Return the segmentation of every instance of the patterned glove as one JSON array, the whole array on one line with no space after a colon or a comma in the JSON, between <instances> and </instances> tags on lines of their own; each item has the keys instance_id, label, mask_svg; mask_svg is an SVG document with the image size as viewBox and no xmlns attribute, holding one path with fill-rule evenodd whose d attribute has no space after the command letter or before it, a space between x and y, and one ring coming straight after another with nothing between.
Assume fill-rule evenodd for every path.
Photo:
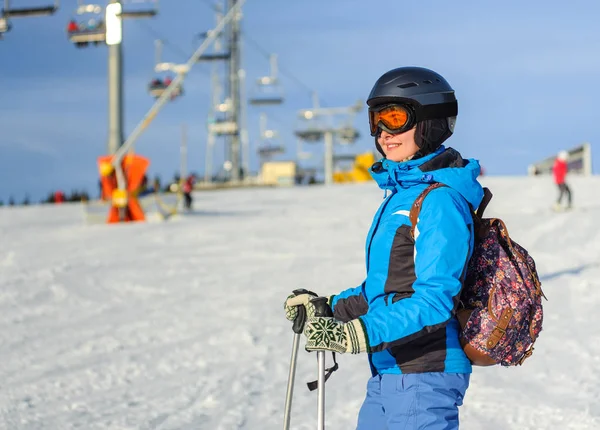
<instances>
[{"instance_id":1,"label":"patterned glove","mask_svg":"<svg viewBox=\"0 0 600 430\"><path fill-rule=\"evenodd\" d=\"M293 321L297 318L298 314L298 306L306 306L313 298L317 297L317 294L311 291L303 290L307 292L299 294L293 293L287 297L284 303L284 307L286 315L286 317L289 321ZM314 315L314 306L310 315L307 308L307 316L311 316Z\"/></svg>"},{"instance_id":2,"label":"patterned glove","mask_svg":"<svg viewBox=\"0 0 600 430\"><path fill-rule=\"evenodd\" d=\"M364 325L360 319L355 319L345 323L340 322L330 317L322 317L308 316L304 329L304 334L307 339L305 349L308 351L330 351L340 353L350 353L355 354L363 352L370 352L370 348L366 332Z\"/></svg>"}]
</instances>

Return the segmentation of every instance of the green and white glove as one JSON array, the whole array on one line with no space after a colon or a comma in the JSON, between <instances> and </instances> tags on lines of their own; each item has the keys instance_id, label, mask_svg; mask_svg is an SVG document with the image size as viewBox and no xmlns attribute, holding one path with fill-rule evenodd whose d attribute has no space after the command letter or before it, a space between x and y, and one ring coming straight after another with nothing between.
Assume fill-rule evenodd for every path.
<instances>
[{"instance_id":1,"label":"green and white glove","mask_svg":"<svg viewBox=\"0 0 600 430\"><path fill-rule=\"evenodd\" d=\"M294 321L298 315L298 307L302 306L306 307L309 302L314 298L318 297L317 294L311 291L306 291L306 293L297 294L293 293L287 297L284 303L284 309L286 314L286 318L290 321ZM311 316L314 315L314 307L313 305L311 314L309 314L307 308L307 316Z\"/></svg>"},{"instance_id":2,"label":"green and white glove","mask_svg":"<svg viewBox=\"0 0 600 430\"><path fill-rule=\"evenodd\" d=\"M298 294L294 293L290 294L286 299L284 303L284 309L286 313L286 317L289 321L293 321L297 318L298 312L298 307L303 305L306 309L306 313L307 317L314 316L315 314L315 310L314 306L309 302L313 299L319 296L315 293L304 289L305 293ZM331 304L335 295L328 296L327 304L331 307Z\"/></svg>"},{"instance_id":3,"label":"green and white glove","mask_svg":"<svg viewBox=\"0 0 600 430\"><path fill-rule=\"evenodd\" d=\"M349 353L356 354L364 352L371 352L365 327L362 321L358 318L345 323L338 321L331 317L315 317L313 311L313 316L308 316L304 329L304 334L307 339L305 349L308 351L330 351L340 353Z\"/></svg>"}]
</instances>

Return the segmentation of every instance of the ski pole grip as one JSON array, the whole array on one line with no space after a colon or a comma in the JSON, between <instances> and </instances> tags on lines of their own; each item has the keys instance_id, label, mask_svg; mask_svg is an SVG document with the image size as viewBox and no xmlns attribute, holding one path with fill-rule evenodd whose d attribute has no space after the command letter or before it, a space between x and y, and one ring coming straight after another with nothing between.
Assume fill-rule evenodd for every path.
<instances>
[{"instance_id":1,"label":"ski pole grip","mask_svg":"<svg viewBox=\"0 0 600 430\"><path fill-rule=\"evenodd\" d=\"M297 313L297 317L294 319L292 328L295 334L300 334L304 331L303 330L306 320L306 310L304 306L298 306Z\"/></svg>"},{"instance_id":2,"label":"ski pole grip","mask_svg":"<svg viewBox=\"0 0 600 430\"><path fill-rule=\"evenodd\" d=\"M315 317L333 317L333 313L331 308L328 303L328 297L318 297L310 301L315 306Z\"/></svg>"},{"instance_id":3,"label":"ski pole grip","mask_svg":"<svg viewBox=\"0 0 600 430\"><path fill-rule=\"evenodd\" d=\"M294 324L292 325L292 329L294 333L301 334L304 329L304 325L306 322L306 308L303 306L298 306L298 315L294 321ZM298 296L301 294L310 294L310 291L303 288L300 288L291 292L295 294L294 295Z\"/></svg>"},{"instance_id":4,"label":"ski pole grip","mask_svg":"<svg viewBox=\"0 0 600 430\"><path fill-rule=\"evenodd\" d=\"M316 294L308 290L304 289L295 289L297 290L293 290L292 293L297 296L303 294L311 294L316 296Z\"/></svg>"},{"instance_id":5,"label":"ski pole grip","mask_svg":"<svg viewBox=\"0 0 600 430\"><path fill-rule=\"evenodd\" d=\"M298 306L298 313L293 323L292 330L293 328L294 333L301 334L303 330L306 320L306 311L305 306ZM303 294L308 294L316 296L315 293L305 289L297 289L293 290L293 294L297 296Z\"/></svg>"}]
</instances>

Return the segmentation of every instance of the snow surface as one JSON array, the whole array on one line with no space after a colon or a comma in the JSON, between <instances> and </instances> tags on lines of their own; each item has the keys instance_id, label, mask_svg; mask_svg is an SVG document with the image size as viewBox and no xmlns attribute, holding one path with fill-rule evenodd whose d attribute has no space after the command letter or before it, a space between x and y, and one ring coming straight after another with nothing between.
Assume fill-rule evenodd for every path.
<instances>
[{"instance_id":1,"label":"snow surface","mask_svg":"<svg viewBox=\"0 0 600 430\"><path fill-rule=\"evenodd\" d=\"M360 284L364 277L364 240L373 215L384 194L372 183L326 187L209 191L196 194L195 213L163 222L121 225L84 225L80 205L0 208L0 427L8 429L281 429L292 337L290 325L284 317L282 303L291 290L302 286L326 295ZM481 179L496 194L487 213L504 218L513 237L535 257L546 295L544 327L533 355L521 368L475 368L461 413L462 430L501 429L600 429L600 279L599 178L571 178L577 210L558 214L548 210L557 194L549 178L486 178ZM340 356L340 368L326 384L326 420L328 429L353 429L370 372L365 355ZM316 428L316 392L309 392L304 383L316 377L316 355L305 352L301 343L292 416L292 430Z\"/></svg>"}]
</instances>

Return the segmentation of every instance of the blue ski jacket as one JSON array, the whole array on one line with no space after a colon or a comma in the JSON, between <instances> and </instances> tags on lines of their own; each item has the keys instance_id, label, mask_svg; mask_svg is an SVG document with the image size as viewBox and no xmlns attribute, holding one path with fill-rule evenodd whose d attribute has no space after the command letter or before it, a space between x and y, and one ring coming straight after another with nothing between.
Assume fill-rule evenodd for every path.
<instances>
[{"instance_id":1,"label":"blue ski jacket","mask_svg":"<svg viewBox=\"0 0 600 430\"><path fill-rule=\"evenodd\" d=\"M479 163L473 159L463 159L456 150L442 146L437 151L419 159L399 163L384 159L372 165L371 173L380 188L392 192L384 200L376 213L366 240L366 279L360 286L346 290L332 297L331 303L335 318L346 322L359 317L365 328L370 348L369 359L373 375L378 374L423 373L428 372L471 373L471 365L459 342L460 327L455 315L468 262L473 250L474 240L472 211L477 209L483 197L483 190L477 179L480 172ZM409 212L414 201L427 186L439 181L449 186L432 190L423 203L413 238L410 234L411 226Z\"/></svg>"}]
</instances>

